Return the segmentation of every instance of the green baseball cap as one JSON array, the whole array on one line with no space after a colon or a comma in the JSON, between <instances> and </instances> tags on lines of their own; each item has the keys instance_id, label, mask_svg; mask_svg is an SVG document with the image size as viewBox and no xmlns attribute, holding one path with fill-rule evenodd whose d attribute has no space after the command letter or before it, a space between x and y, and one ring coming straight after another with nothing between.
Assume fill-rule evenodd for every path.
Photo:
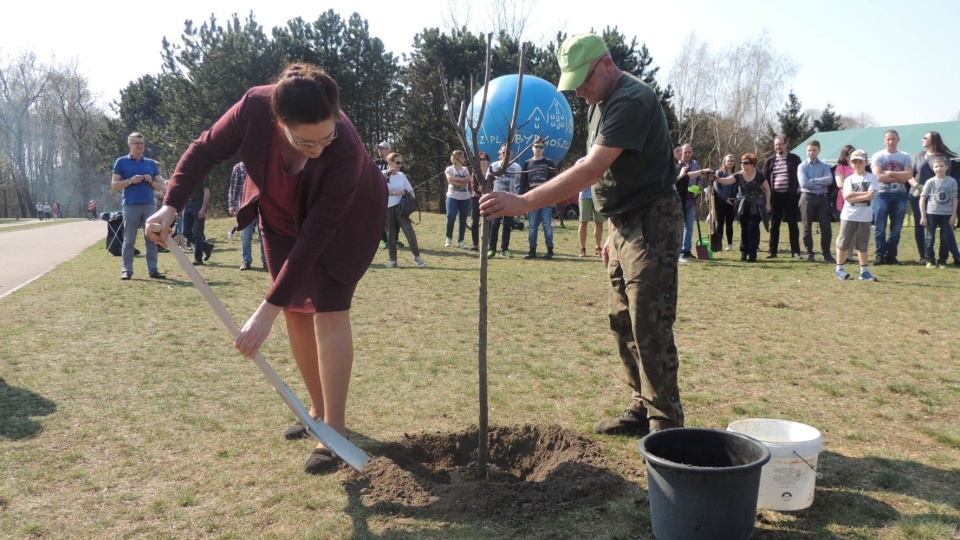
<instances>
[{"instance_id":1,"label":"green baseball cap","mask_svg":"<svg viewBox=\"0 0 960 540\"><path fill-rule=\"evenodd\" d=\"M561 76L557 86L559 90L574 90L582 84L586 78L591 62L608 52L607 46L600 37L591 33L573 35L567 38L560 47L558 54L558 62L561 69Z\"/></svg>"}]
</instances>

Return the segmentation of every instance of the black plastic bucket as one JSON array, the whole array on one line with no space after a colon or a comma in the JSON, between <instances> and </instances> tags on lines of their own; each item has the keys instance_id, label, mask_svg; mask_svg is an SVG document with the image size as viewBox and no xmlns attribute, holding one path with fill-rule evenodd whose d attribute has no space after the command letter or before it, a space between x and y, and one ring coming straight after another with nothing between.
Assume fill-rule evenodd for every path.
<instances>
[{"instance_id":1,"label":"black plastic bucket","mask_svg":"<svg viewBox=\"0 0 960 540\"><path fill-rule=\"evenodd\" d=\"M650 508L654 535L660 540L717 539L730 540L747 539L753 534L756 516L761 469L771 458L770 450L760 441L738 433L704 428L679 428L650 433L639 442L639 451L646 460Z\"/></svg>"}]
</instances>

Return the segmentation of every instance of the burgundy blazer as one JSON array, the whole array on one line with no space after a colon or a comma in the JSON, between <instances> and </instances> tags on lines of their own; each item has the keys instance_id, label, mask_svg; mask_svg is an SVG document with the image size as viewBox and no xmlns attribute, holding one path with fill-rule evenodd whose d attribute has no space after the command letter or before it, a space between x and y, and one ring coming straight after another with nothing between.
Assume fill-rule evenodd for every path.
<instances>
[{"instance_id":1,"label":"burgundy blazer","mask_svg":"<svg viewBox=\"0 0 960 540\"><path fill-rule=\"evenodd\" d=\"M385 222L387 190L381 171L369 156L352 122L341 111L338 124L338 136L317 159L309 159L299 174L294 214L298 235L295 244L266 297L272 305L286 306L306 277L316 272L326 272L337 281L353 287L366 271L378 248ZM171 179L164 203L181 211L195 187L219 164L236 156L245 164L248 176L242 203L237 216L238 229L243 229L257 218L259 194L269 180L266 176L267 162L272 139L280 134L269 103L273 86L260 86L251 89L207 131L191 144L181 158Z\"/></svg>"}]
</instances>

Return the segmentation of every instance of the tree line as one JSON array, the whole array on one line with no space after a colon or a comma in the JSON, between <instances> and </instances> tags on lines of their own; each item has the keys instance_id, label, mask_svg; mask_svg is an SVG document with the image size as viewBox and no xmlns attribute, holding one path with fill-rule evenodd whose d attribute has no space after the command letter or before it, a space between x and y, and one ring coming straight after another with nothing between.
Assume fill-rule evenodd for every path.
<instances>
[{"instance_id":1,"label":"tree line","mask_svg":"<svg viewBox=\"0 0 960 540\"><path fill-rule=\"evenodd\" d=\"M341 104L375 157L375 145L384 139L405 156L405 166L425 208L442 211L446 184L442 173L457 142L455 130L444 113L444 88L455 100L469 100L482 82L487 36L461 28L426 28L414 36L411 52L401 58L386 50L382 41L369 33L368 22L355 12L345 19L330 9L311 22L298 17L267 32L251 13L242 18L235 14L223 23L212 16L198 26L187 20L179 41L161 41L161 71L130 82L108 112L99 107L75 66L44 66L30 53L0 65L0 217L29 216L36 200L62 200L71 215L82 215L88 199L97 199L102 208L119 208L119 196L108 189L114 159L127 153L126 137L131 131L143 132L148 140L147 156L159 160L164 176L171 175L181 154L200 133L212 125L249 87L271 83L287 63L304 60L324 67L341 87ZM774 110L795 70L788 58L775 54L764 36L717 56L691 40L675 64L668 85L659 83L659 70L645 45L609 26L600 32L618 66L648 83L658 93L676 142L693 142L701 163L728 152L760 148L764 138L790 120ZM504 29L493 37L492 76L516 73L522 49L525 73L556 83L560 75L555 53L567 35L561 32L544 44L522 41ZM586 105L572 92L566 93L576 119L571 149L563 168L585 153ZM740 64L752 59L778 74L778 85L767 85L765 94L743 94L751 85L749 66ZM212 186L214 214L225 212L230 162L211 173ZM705 85L707 70L740 70L739 86Z\"/></svg>"},{"instance_id":2,"label":"tree line","mask_svg":"<svg viewBox=\"0 0 960 540\"><path fill-rule=\"evenodd\" d=\"M106 117L90 91L86 78L78 72L76 64L53 65L40 62L34 54L28 52L4 59L0 64L0 217L36 217L35 203L61 201L66 212L75 216L83 215L88 200L100 195L104 179L99 170L96 137L104 128Z\"/></svg>"}]
</instances>

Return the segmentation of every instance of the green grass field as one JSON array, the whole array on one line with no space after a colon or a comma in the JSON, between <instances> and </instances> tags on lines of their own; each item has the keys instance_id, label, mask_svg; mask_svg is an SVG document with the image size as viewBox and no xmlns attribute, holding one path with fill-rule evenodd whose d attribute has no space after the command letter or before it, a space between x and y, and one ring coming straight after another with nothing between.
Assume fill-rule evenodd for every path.
<instances>
[{"instance_id":1,"label":"green grass field","mask_svg":"<svg viewBox=\"0 0 960 540\"><path fill-rule=\"evenodd\" d=\"M143 257L136 258L134 280L119 281L120 259L105 253L101 242L0 303L0 538L485 538L652 538L645 482L601 507L552 516L518 527L490 519L430 519L379 513L345 492L340 473L317 478L300 472L314 443L285 441L281 435L293 417L252 363L235 353L232 340L170 255L160 255L166 281L147 280ZM960 296L960 269L929 270L914 264L874 267L880 283L835 280L832 265L781 258L749 265L740 262L738 252L721 252L716 259L682 265L676 338L681 357L681 384L688 426L724 428L733 420L754 417L785 418L818 427L824 439L816 497L811 509L793 513L760 511L755 538L943 539L960 537L960 346L953 320ZM443 247L444 216L426 214L416 227L427 268L417 269L408 250L400 250L400 269L386 269L386 251L380 251L356 293L353 311L356 356L347 423L360 446L399 440L405 433L457 432L477 423L477 253ZM592 423L601 415L619 413L628 397L606 321L606 279L599 258L578 259L575 223L556 229L556 260L495 259L490 263L489 376L491 425L554 424L593 437L612 461L642 468L635 438L593 436ZM213 220L207 227L218 248L201 272L241 324L262 300L270 279L266 271L239 272L239 239L228 241L229 220ZM262 351L298 395L306 396L279 322ZM904 228L901 260L916 261L911 229ZM526 231L513 233L513 253L521 256L527 245Z\"/></svg>"}]
</instances>

